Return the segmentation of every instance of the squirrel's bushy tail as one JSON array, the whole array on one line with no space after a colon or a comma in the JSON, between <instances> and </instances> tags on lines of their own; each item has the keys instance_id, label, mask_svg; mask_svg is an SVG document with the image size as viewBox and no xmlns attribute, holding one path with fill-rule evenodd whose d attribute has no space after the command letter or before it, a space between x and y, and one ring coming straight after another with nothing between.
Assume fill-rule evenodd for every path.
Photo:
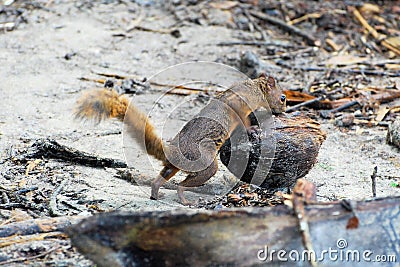
<instances>
[{"instance_id":1,"label":"squirrel's bushy tail","mask_svg":"<svg viewBox=\"0 0 400 267\"><path fill-rule=\"evenodd\" d=\"M164 162L167 160L163 149L163 141L156 133L155 129L148 119L147 115L142 112L133 105L129 105L129 99L122 95L119 95L115 90L99 89L94 89L86 92L78 99L75 111L75 117L79 119L92 119L98 122L110 118L116 118L125 123L130 134L143 148L147 150L147 153Z\"/></svg>"}]
</instances>

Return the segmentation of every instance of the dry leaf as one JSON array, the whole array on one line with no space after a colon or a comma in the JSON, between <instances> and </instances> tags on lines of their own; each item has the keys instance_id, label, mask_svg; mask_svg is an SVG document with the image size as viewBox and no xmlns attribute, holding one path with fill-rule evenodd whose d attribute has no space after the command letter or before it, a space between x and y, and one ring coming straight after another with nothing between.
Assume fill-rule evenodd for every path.
<instances>
[{"instance_id":1,"label":"dry leaf","mask_svg":"<svg viewBox=\"0 0 400 267\"><path fill-rule=\"evenodd\" d=\"M354 216L348 220L346 227L346 229L357 229L359 225L359 219L355 216Z\"/></svg>"},{"instance_id":2,"label":"dry leaf","mask_svg":"<svg viewBox=\"0 0 400 267\"><path fill-rule=\"evenodd\" d=\"M382 121L387 114L390 110L389 106L385 105L381 105L378 110L377 115L375 120L379 122Z\"/></svg>"},{"instance_id":3,"label":"dry leaf","mask_svg":"<svg viewBox=\"0 0 400 267\"><path fill-rule=\"evenodd\" d=\"M400 49L400 36L395 36L397 37L390 37L385 40L388 43L392 46L398 49Z\"/></svg>"},{"instance_id":4,"label":"dry leaf","mask_svg":"<svg viewBox=\"0 0 400 267\"><path fill-rule=\"evenodd\" d=\"M11 212L13 220L17 222L20 221L22 221L32 219L32 216L28 214L28 213L24 211L19 209L14 209L16 210L12 210L12 212Z\"/></svg>"},{"instance_id":5,"label":"dry leaf","mask_svg":"<svg viewBox=\"0 0 400 267\"><path fill-rule=\"evenodd\" d=\"M392 107L390 110L391 113L395 113L400 112L400 106L395 106L397 107Z\"/></svg>"},{"instance_id":6,"label":"dry leaf","mask_svg":"<svg viewBox=\"0 0 400 267\"><path fill-rule=\"evenodd\" d=\"M400 70L400 64L395 64L387 63L386 65L385 63L385 68L391 70Z\"/></svg>"},{"instance_id":7,"label":"dry leaf","mask_svg":"<svg viewBox=\"0 0 400 267\"><path fill-rule=\"evenodd\" d=\"M210 5L211 7L223 10L227 10L232 8L238 5L238 2L234 1L222 1L224 2L219 2L215 3L215 2L210 3Z\"/></svg>"},{"instance_id":8,"label":"dry leaf","mask_svg":"<svg viewBox=\"0 0 400 267\"><path fill-rule=\"evenodd\" d=\"M43 161L40 159L36 159L33 161L28 161L28 166L27 164L25 175L27 176L30 174L28 173L32 171Z\"/></svg>"},{"instance_id":9,"label":"dry leaf","mask_svg":"<svg viewBox=\"0 0 400 267\"><path fill-rule=\"evenodd\" d=\"M367 58L363 57L359 57L351 55L340 55L332 57L325 62L326 65L351 65L361 63L367 60Z\"/></svg>"},{"instance_id":10,"label":"dry leaf","mask_svg":"<svg viewBox=\"0 0 400 267\"><path fill-rule=\"evenodd\" d=\"M316 97L305 93L299 92L298 91L284 90L284 94L285 94L288 100L288 101L295 102L302 102L310 100L315 98Z\"/></svg>"},{"instance_id":11,"label":"dry leaf","mask_svg":"<svg viewBox=\"0 0 400 267\"><path fill-rule=\"evenodd\" d=\"M380 9L378 5L367 3L365 3L360 9L361 12L364 13L379 13L380 11Z\"/></svg>"},{"instance_id":12,"label":"dry leaf","mask_svg":"<svg viewBox=\"0 0 400 267\"><path fill-rule=\"evenodd\" d=\"M18 182L18 186L19 188L24 187L26 186L27 182L27 180L25 179L23 179Z\"/></svg>"}]
</instances>

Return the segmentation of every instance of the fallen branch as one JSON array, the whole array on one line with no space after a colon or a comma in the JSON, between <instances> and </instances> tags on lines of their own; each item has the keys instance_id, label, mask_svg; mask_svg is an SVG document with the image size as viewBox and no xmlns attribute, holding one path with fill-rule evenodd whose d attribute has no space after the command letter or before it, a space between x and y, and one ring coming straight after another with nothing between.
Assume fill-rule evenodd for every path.
<instances>
[{"instance_id":1,"label":"fallen branch","mask_svg":"<svg viewBox=\"0 0 400 267\"><path fill-rule=\"evenodd\" d=\"M16 156L14 159L22 162L26 162L30 159L39 158L47 158L60 159L69 162L95 167L111 167L122 168L127 167L127 163L114 159L106 158L102 158L83 152L77 150L60 144L56 141L52 139L38 139L27 151Z\"/></svg>"},{"instance_id":2,"label":"fallen branch","mask_svg":"<svg viewBox=\"0 0 400 267\"><path fill-rule=\"evenodd\" d=\"M400 90L396 89L382 89L372 96L371 94L371 100L374 102L384 103L392 101L396 99L400 98Z\"/></svg>"},{"instance_id":3,"label":"fallen branch","mask_svg":"<svg viewBox=\"0 0 400 267\"><path fill-rule=\"evenodd\" d=\"M270 208L253 208L212 211L180 210L157 212L117 212L97 214L72 227L68 232L74 246L99 266L126 266L127 264L141 266L200 266L209 265L250 266L269 263L282 264L276 256L270 254L272 250L276 251L283 250L287 252L296 251L301 255L305 250L299 230L298 222L291 208L282 205ZM370 250L375 255L387 255L394 262L400 258L400 251L398 247L400 228L400 197L355 202L350 210L340 202L318 203L305 205L304 210L309 226L310 240L319 262L324 265L334 264L322 250L342 248L344 253L350 248L359 248L361 256L363 251ZM348 226L349 220L354 221L355 213L360 224L352 228ZM299 261L289 261L287 266L298 265ZM350 246L339 246L344 242Z\"/></svg>"},{"instance_id":4,"label":"fallen branch","mask_svg":"<svg viewBox=\"0 0 400 267\"><path fill-rule=\"evenodd\" d=\"M82 216L64 216L66 217L47 218L43 219L43 218L38 219L26 220L8 224L0 226L0 238L9 237L15 235L23 236L37 234L53 232L65 232L65 229L73 224L77 223L85 217Z\"/></svg>"},{"instance_id":5,"label":"fallen branch","mask_svg":"<svg viewBox=\"0 0 400 267\"><path fill-rule=\"evenodd\" d=\"M56 238L61 237L65 238L67 237L65 233L55 231L55 232L42 233L38 234L26 235L24 236L16 235L8 237L0 238L0 248L1 248L16 244L29 242L38 241L44 240L48 238Z\"/></svg>"},{"instance_id":6,"label":"fallen branch","mask_svg":"<svg viewBox=\"0 0 400 267\"><path fill-rule=\"evenodd\" d=\"M317 40L316 38L305 32L292 25L290 25L285 22L284 21L274 17L266 15L266 14L256 11L249 11L249 13L253 16L263 20L267 21L272 24L276 25L289 32L290 33L295 34L303 38L307 43L307 44L315 46L321 46L321 41Z\"/></svg>"}]
</instances>

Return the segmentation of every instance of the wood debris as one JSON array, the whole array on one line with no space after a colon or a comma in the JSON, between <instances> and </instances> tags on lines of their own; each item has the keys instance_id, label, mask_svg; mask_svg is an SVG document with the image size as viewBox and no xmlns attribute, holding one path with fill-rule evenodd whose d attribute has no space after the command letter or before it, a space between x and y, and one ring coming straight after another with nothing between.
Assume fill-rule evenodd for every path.
<instances>
[{"instance_id":1,"label":"wood debris","mask_svg":"<svg viewBox=\"0 0 400 267\"><path fill-rule=\"evenodd\" d=\"M342 201L323 203L309 201L309 189L297 189L293 196L294 216L292 207L282 206L263 208L232 209L219 211L187 211L147 212L138 213L124 212L103 213L86 219L68 231L74 245L82 253L91 259L99 266L112 266L141 265L163 266L167 264L184 266L191 265L201 266L209 264L218 265L230 264L237 266L244 266L260 264L282 264L277 258L270 255L268 251L288 250L292 249L301 252L305 250L315 252L316 257L311 260L313 267L322 250L332 248L347 249L342 243L361 248L373 248L375 254L396 255L397 240L393 236L400 231L399 214L399 198L389 198L370 201L349 202ZM334 263L326 257L324 264ZM355 223L355 216L360 223Z\"/></svg>"}]
</instances>

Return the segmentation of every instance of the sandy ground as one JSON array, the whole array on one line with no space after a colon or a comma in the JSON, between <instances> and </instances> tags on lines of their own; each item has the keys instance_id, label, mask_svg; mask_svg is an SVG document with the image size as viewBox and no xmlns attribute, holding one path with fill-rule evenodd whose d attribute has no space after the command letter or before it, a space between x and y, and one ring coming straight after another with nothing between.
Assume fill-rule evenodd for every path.
<instances>
[{"instance_id":1,"label":"sandy ground","mask_svg":"<svg viewBox=\"0 0 400 267\"><path fill-rule=\"evenodd\" d=\"M113 34L123 33L135 16L135 12L128 12L129 6L114 4L105 5L97 3L92 7L78 9L74 4L66 2L57 5L49 12L42 10L35 10L29 15L29 24L21 24L18 29L1 35L0 59L3 63L0 67L3 79L1 86L2 97L1 126L1 149L4 155L7 151L29 141L44 137L54 138L63 144L85 151L108 157L124 159L123 150L122 134L103 134L108 132L115 133L123 127L117 122L108 122L98 125L78 122L72 116L74 104L81 92L96 85L91 82L79 81L79 77L93 77L92 71L149 77L171 65L194 60L214 61L225 54L232 54L232 48L217 47L210 49L211 44L234 38L234 31L220 26L201 27L197 26L181 28L182 37L177 39L168 34L139 31L133 31L127 35L131 38L116 38ZM377 190L379 196L395 195L399 193L397 189L391 187L389 177L400 177L400 161L397 150L385 144L386 128L353 129L343 133L330 122L324 122L323 128L328 133L327 138L321 149L318 163L307 178L319 185L319 195L328 198L340 198L347 197L359 199L371 197L370 179L374 166L378 166ZM106 210L115 208L123 204L129 209L168 208L165 204L148 200L144 193L135 186L113 177L114 171L77 166L78 180L82 179L92 186L87 193L89 197L100 197L107 200L103 205ZM160 20L160 10L145 9L147 19L142 23L151 28L167 28L174 21L164 13ZM149 176L157 174L157 167L152 174L143 172L149 167L148 162L138 161L134 167ZM147 99L155 98L145 94L137 97L139 105L151 107L153 103ZM64 58L67 53L76 53L69 61ZM170 196L170 204L176 205L174 197ZM137 6L133 4L132 9L138 13ZM75 185L77 181L71 181L71 186ZM174 132L174 128L165 131ZM288 85L283 83L284 88Z\"/></svg>"},{"instance_id":2,"label":"sandy ground","mask_svg":"<svg viewBox=\"0 0 400 267\"><path fill-rule=\"evenodd\" d=\"M137 17L140 9L138 5L131 3L122 4L112 1L108 4L84 2L57 1L49 10L35 9L26 14L28 24L21 24L13 31L0 34L1 107L0 112L0 150L2 158L17 152L19 148L29 145L37 138L49 137L74 148L102 156L124 160L122 124L110 120L99 125L75 121L72 114L75 102L84 90L101 85L78 79L82 77L100 78L92 72L103 72L142 77L149 77L171 65L194 60L216 61L222 58L234 58L247 49L257 52L257 48L213 46L218 42L235 39L239 32L222 26L201 26L192 24L180 27L181 37L176 38L169 34L136 30L129 32L125 31ZM346 130L339 129L330 121L322 121L322 127L327 133L327 138L320 150L318 162L306 178L316 183L318 187L318 196L323 200L342 198L364 199L371 197L371 176L374 167L378 165L377 196L399 195L400 191L389 184L400 177L400 163L399 150L385 144L386 128L382 127L365 128L357 126ZM22 180L25 186L37 185L41 188L55 188L64 178L69 180L63 191L83 194L85 199L97 201L102 210L124 209L129 210L160 210L183 208L178 202L175 190L161 189L166 194L162 201L151 201L148 197L150 187L135 185L117 178L115 169L98 169L61 163L60 172L52 176L52 183L48 184L37 177L20 175L11 179L5 179L8 164L0 166L0 185L17 187ZM171 14L156 8L140 8L144 18L140 24L153 29L165 29L176 23ZM150 178L158 173L157 165L153 166L146 160L136 160L134 166L139 176ZM135 103L144 108L152 107L152 91L135 96ZM223 168L211 182L218 184L222 180L229 181L231 174ZM291 81L287 78L281 82L282 88L289 88L294 84L306 84L308 81ZM395 80L386 78L374 82L385 85ZM179 101L188 101L180 96L172 96ZM161 108L162 112L169 112L168 105ZM113 36L121 33L127 34L125 38ZM74 53L68 61L64 56L69 53ZM196 199L197 195L188 193L189 198ZM175 129L166 129L167 133L174 133ZM155 115L152 120L158 122Z\"/></svg>"}]
</instances>

